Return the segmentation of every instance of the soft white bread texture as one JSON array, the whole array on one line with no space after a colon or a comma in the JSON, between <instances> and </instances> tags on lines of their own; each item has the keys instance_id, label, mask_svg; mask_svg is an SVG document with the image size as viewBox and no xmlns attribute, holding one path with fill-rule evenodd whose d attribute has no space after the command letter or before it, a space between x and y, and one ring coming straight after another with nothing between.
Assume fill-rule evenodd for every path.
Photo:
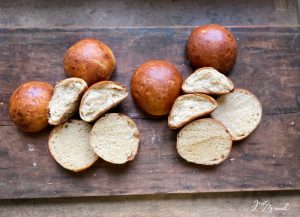
<instances>
[{"instance_id":1,"label":"soft white bread texture","mask_svg":"<svg viewBox=\"0 0 300 217\"><path fill-rule=\"evenodd\" d=\"M99 119L94 125L91 132L90 139L90 143L93 148L95 153L104 160L111 163L118 164L123 164L134 159L137 153L139 144L139 132L136 125L133 120L126 116L122 114L116 113L108 113Z\"/></svg>"},{"instance_id":2,"label":"soft white bread texture","mask_svg":"<svg viewBox=\"0 0 300 217\"><path fill-rule=\"evenodd\" d=\"M215 110L217 106L217 102L211 97L207 95L203 94L188 94L180 96L175 100L175 101L172 108L168 118L168 126L172 129L176 129L181 127L185 125L189 122L198 118L202 116L210 113Z\"/></svg>"},{"instance_id":3,"label":"soft white bread texture","mask_svg":"<svg viewBox=\"0 0 300 217\"><path fill-rule=\"evenodd\" d=\"M189 162L204 165L215 165L220 163L226 159L229 155L232 145L232 140L230 134L226 130L226 129L221 123L210 118L206 118L193 121L184 127L178 132L177 137L177 150L180 156Z\"/></svg>"},{"instance_id":4,"label":"soft white bread texture","mask_svg":"<svg viewBox=\"0 0 300 217\"><path fill-rule=\"evenodd\" d=\"M256 128L260 121L262 116L262 107L258 99L252 93L247 90L243 89L235 89L233 92L226 95L223 95L217 98L218 106L216 110L211 114L212 118L213 118L221 122L227 129L231 135L233 140L237 141L245 138Z\"/></svg>"},{"instance_id":5,"label":"soft white bread texture","mask_svg":"<svg viewBox=\"0 0 300 217\"><path fill-rule=\"evenodd\" d=\"M221 73L219 72L215 69L211 67L204 67L198 69L185 80L182 86L182 88L183 92L188 93L203 93L208 94L219 95L226 94L233 90L234 86L231 80Z\"/></svg>"},{"instance_id":6,"label":"soft white bread texture","mask_svg":"<svg viewBox=\"0 0 300 217\"><path fill-rule=\"evenodd\" d=\"M88 88L87 83L83 80L79 78L69 78L61 81L55 86L54 93L48 107L48 123L52 125L57 125L62 123L66 121L78 111L79 106L81 97Z\"/></svg>"},{"instance_id":7,"label":"soft white bread texture","mask_svg":"<svg viewBox=\"0 0 300 217\"><path fill-rule=\"evenodd\" d=\"M101 116L110 109L116 106L124 100L128 96L128 92L125 87L120 84L116 82L110 81L103 81L95 84L90 87L86 92L82 98L79 110L80 115L81 119L85 121L90 122L94 121Z\"/></svg>"},{"instance_id":8,"label":"soft white bread texture","mask_svg":"<svg viewBox=\"0 0 300 217\"><path fill-rule=\"evenodd\" d=\"M72 171L77 172L84 170L92 165L98 158L98 157L94 152L92 148L89 143L89 138L92 127L87 123L81 120L70 120L63 124L58 126L53 129L49 138L48 144L49 148L51 154L58 163L64 168Z\"/></svg>"}]
</instances>

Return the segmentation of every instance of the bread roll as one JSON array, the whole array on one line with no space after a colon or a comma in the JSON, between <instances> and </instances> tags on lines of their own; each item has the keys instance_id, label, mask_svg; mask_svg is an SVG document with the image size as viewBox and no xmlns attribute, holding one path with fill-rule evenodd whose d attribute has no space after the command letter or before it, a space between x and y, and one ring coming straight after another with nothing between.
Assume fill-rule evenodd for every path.
<instances>
[{"instance_id":1,"label":"bread roll","mask_svg":"<svg viewBox=\"0 0 300 217\"><path fill-rule=\"evenodd\" d=\"M64 59L64 69L68 77L76 77L81 78L86 81L89 86L97 82L109 79L111 75L115 68L116 63L115 58L111 50L107 45L100 41L95 39L82 39L69 48L65 54Z\"/></svg>"},{"instance_id":2,"label":"bread roll","mask_svg":"<svg viewBox=\"0 0 300 217\"><path fill-rule=\"evenodd\" d=\"M37 132L42 130L48 125L47 112L48 105L53 93L53 87L49 84L45 82L31 81L21 85L15 90L10 99L9 110L10 115L11 119L18 128L24 131L29 132Z\"/></svg>"},{"instance_id":3,"label":"bread roll","mask_svg":"<svg viewBox=\"0 0 300 217\"><path fill-rule=\"evenodd\" d=\"M128 97L128 92L125 87L120 84L116 82L110 81L103 81L95 84L90 87L86 92L82 98L80 105L80 115L81 119L85 121L90 122L94 121L106 112L119 104Z\"/></svg>"},{"instance_id":4,"label":"bread roll","mask_svg":"<svg viewBox=\"0 0 300 217\"><path fill-rule=\"evenodd\" d=\"M139 132L136 125L133 120L126 116L122 114L114 113L110 113L105 115L96 122L93 127L91 133L90 139L90 143L93 148L95 153L104 160L111 163L118 164L123 164L134 159L137 153L139 144Z\"/></svg>"},{"instance_id":5,"label":"bread roll","mask_svg":"<svg viewBox=\"0 0 300 217\"><path fill-rule=\"evenodd\" d=\"M74 115L78 110L81 98L84 93L88 87L85 81L79 78L69 78L61 81L55 86L54 93L51 100L49 104L48 119L49 124L53 125L57 125L62 123L66 121Z\"/></svg>"},{"instance_id":6,"label":"bread roll","mask_svg":"<svg viewBox=\"0 0 300 217\"><path fill-rule=\"evenodd\" d=\"M183 126L189 122L198 118L202 116L210 113L214 110L215 110L217 106L217 102L211 97L207 95L203 94L187 94L185 95L179 96L175 101L172 108L168 118L168 125L171 129L175 129L179 128Z\"/></svg>"},{"instance_id":7,"label":"bread roll","mask_svg":"<svg viewBox=\"0 0 300 217\"><path fill-rule=\"evenodd\" d=\"M243 89L239 88L228 94L220 96L217 100L218 104L219 104L217 108L211 115L211 117L221 122L227 129L231 135L233 140L237 141L245 138L256 128L260 121L262 116L262 107L259 101L250 91Z\"/></svg>"},{"instance_id":8,"label":"bread roll","mask_svg":"<svg viewBox=\"0 0 300 217\"><path fill-rule=\"evenodd\" d=\"M182 77L180 72L170 63L166 61L158 60L153 60L145 63L140 66L136 71L132 78L131 83L131 90L133 98L139 107L145 112L151 115L156 116L160 116L165 115L169 113L173 104L175 100L180 94L182 82Z\"/></svg>"},{"instance_id":9,"label":"bread roll","mask_svg":"<svg viewBox=\"0 0 300 217\"><path fill-rule=\"evenodd\" d=\"M224 126L221 123L210 118L206 118L193 121L184 127L178 132L177 137L177 144L176 144L179 155L187 161L190 162L203 165L215 165L220 163L226 159L229 155L232 146L232 142L231 137Z\"/></svg>"},{"instance_id":10,"label":"bread roll","mask_svg":"<svg viewBox=\"0 0 300 217\"><path fill-rule=\"evenodd\" d=\"M235 38L233 34L227 29L219 25L212 24L208 25L200 26L193 30L188 39L187 46L187 52L188 58L194 68L207 67L212 67L224 74L227 74L233 67L236 61L237 55L237 43Z\"/></svg>"},{"instance_id":11,"label":"bread roll","mask_svg":"<svg viewBox=\"0 0 300 217\"><path fill-rule=\"evenodd\" d=\"M60 165L66 169L76 172L78 172L86 169L95 163L98 158L98 156L94 153L92 148L89 143L89 138L92 126L85 122L80 120L70 120L63 124L58 126L53 129L49 138L48 144L50 152L53 157Z\"/></svg>"},{"instance_id":12,"label":"bread roll","mask_svg":"<svg viewBox=\"0 0 300 217\"><path fill-rule=\"evenodd\" d=\"M226 94L233 90L234 86L231 80L224 75L218 72L218 71L211 67L204 67L198 69L187 78L184 82L182 86L182 90L186 93L202 93L215 95L219 95Z\"/></svg>"}]
</instances>

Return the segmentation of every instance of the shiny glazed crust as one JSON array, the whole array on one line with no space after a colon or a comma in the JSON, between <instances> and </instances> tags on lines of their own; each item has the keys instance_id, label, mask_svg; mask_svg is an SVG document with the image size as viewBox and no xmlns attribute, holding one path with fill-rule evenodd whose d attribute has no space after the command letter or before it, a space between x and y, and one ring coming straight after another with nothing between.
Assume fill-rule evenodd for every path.
<instances>
[{"instance_id":1,"label":"shiny glazed crust","mask_svg":"<svg viewBox=\"0 0 300 217\"><path fill-rule=\"evenodd\" d=\"M187 46L187 52L188 58L194 68L207 67L212 67L224 74L227 74L233 67L236 61L237 55L237 43L235 38L233 34L228 30L222 26L213 24L208 25L200 26L193 30L188 39Z\"/></svg>"},{"instance_id":2,"label":"shiny glazed crust","mask_svg":"<svg viewBox=\"0 0 300 217\"><path fill-rule=\"evenodd\" d=\"M82 39L69 48L65 54L64 59L64 69L66 73L69 77L76 77L81 78L86 81L89 86L97 82L109 79L111 75L115 68L116 63L115 58L111 50L107 45L100 41L95 39Z\"/></svg>"},{"instance_id":3,"label":"shiny glazed crust","mask_svg":"<svg viewBox=\"0 0 300 217\"><path fill-rule=\"evenodd\" d=\"M167 115L170 111L175 100L180 94L181 90L181 86L183 82L181 74L174 65L166 61L160 60L153 60L145 63L140 66L136 71L132 78L131 83L131 91L133 98L140 109L149 114L154 116L158 116Z\"/></svg>"}]
</instances>

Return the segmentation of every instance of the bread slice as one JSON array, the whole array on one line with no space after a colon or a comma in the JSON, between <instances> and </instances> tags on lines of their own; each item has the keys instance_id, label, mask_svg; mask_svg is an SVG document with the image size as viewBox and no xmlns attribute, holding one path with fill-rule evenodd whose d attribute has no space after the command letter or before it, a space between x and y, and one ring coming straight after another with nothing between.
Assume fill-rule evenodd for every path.
<instances>
[{"instance_id":1,"label":"bread slice","mask_svg":"<svg viewBox=\"0 0 300 217\"><path fill-rule=\"evenodd\" d=\"M202 93L215 95L219 95L226 94L233 90L234 86L231 80L221 73L219 72L215 69L211 67L204 67L198 69L185 80L182 86L182 88L183 92L188 93Z\"/></svg>"},{"instance_id":2,"label":"bread slice","mask_svg":"<svg viewBox=\"0 0 300 217\"><path fill-rule=\"evenodd\" d=\"M179 128L183 126L189 122L198 118L206 114L208 114L215 110L217 106L217 102L211 97L207 95L203 94L188 94L180 96L175 100L175 101L172 108L168 118L168 125L171 129L175 129Z\"/></svg>"},{"instance_id":3,"label":"bread slice","mask_svg":"<svg viewBox=\"0 0 300 217\"><path fill-rule=\"evenodd\" d=\"M104 160L111 163L118 164L123 164L134 159L137 153L139 144L139 132L136 125L133 120L126 116L122 114L116 113L108 113L98 120L94 125L91 132L90 139L90 143L93 148L95 153Z\"/></svg>"},{"instance_id":4,"label":"bread slice","mask_svg":"<svg viewBox=\"0 0 300 217\"><path fill-rule=\"evenodd\" d=\"M256 128L260 121L262 116L262 107L258 99L252 93L247 90L243 89L235 89L233 92L226 95L220 96L217 100L219 105L215 111L210 115L215 119L223 123L231 135L233 140L240 140L246 137Z\"/></svg>"},{"instance_id":5,"label":"bread slice","mask_svg":"<svg viewBox=\"0 0 300 217\"><path fill-rule=\"evenodd\" d=\"M64 168L72 171L77 172L84 170L92 165L99 157L94 153L92 148L89 144L89 138L92 127L91 125L81 120L70 120L63 124L58 126L53 129L49 138L48 144L49 148L51 154L57 162Z\"/></svg>"},{"instance_id":6,"label":"bread slice","mask_svg":"<svg viewBox=\"0 0 300 217\"><path fill-rule=\"evenodd\" d=\"M88 88L87 83L83 79L77 78L69 78L61 81L55 86L54 93L48 107L48 123L52 125L58 125L66 121L78 111L79 106L81 97Z\"/></svg>"},{"instance_id":7,"label":"bread slice","mask_svg":"<svg viewBox=\"0 0 300 217\"><path fill-rule=\"evenodd\" d=\"M85 121L90 122L94 121L110 109L116 106L124 100L128 96L128 92L125 87L120 84L116 82L110 81L103 81L95 84L90 87L86 92L82 98L79 111L80 111L80 117Z\"/></svg>"},{"instance_id":8,"label":"bread slice","mask_svg":"<svg viewBox=\"0 0 300 217\"><path fill-rule=\"evenodd\" d=\"M232 140L230 134L226 130L226 129L221 123L210 118L206 118L193 121L184 127L178 132L177 137L177 144L176 144L179 155L187 161L203 165L213 165L218 164L225 160L229 155L232 145Z\"/></svg>"}]
</instances>

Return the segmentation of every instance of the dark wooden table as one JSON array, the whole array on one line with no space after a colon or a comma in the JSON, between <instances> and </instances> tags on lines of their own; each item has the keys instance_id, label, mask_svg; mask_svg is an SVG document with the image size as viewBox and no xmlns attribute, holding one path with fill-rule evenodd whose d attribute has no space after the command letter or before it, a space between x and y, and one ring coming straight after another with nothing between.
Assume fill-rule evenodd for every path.
<instances>
[{"instance_id":1,"label":"dark wooden table","mask_svg":"<svg viewBox=\"0 0 300 217\"><path fill-rule=\"evenodd\" d=\"M50 156L47 149L47 140L51 127L38 134L28 134L17 130L10 120L8 113L8 103L10 95L19 84L32 80L43 80L54 84L65 77L62 65L63 54L70 45L82 38L90 37L102 40L110 46L114 52L117 60L117 69L112 78L129 88L131 75L140 64L151 59L165 59L174 63L186 78L192 71L186 58L185 49L186 40L192 28L187 27L167 28L139 28L47 29L0 29L0 51L3 55L0 60L0 95L2 103L0 113L0 150L1 158L0 195L1 199L79 196L125 195L136 194L215 192L273 190L290 190L300 189L300 133L300 101L300 46L299 27L239 27L231 28L238 41L239 49L238 60L230 76L236 86L248 89L257 95L263 106L263 121L250 137L243 141L235 143L229 158L219 166L207 168L187 163L178 156L175 147L176 131L168 129L166 119L154 119L143 114L135 105L130 97L120 106L114 110L128 115L135 120L141 132L140 150L136 160L123 166L112 165L99 160L95 166L82 173L74 173L66 171L57 165Z\"/></svg>"}]
</instances>

